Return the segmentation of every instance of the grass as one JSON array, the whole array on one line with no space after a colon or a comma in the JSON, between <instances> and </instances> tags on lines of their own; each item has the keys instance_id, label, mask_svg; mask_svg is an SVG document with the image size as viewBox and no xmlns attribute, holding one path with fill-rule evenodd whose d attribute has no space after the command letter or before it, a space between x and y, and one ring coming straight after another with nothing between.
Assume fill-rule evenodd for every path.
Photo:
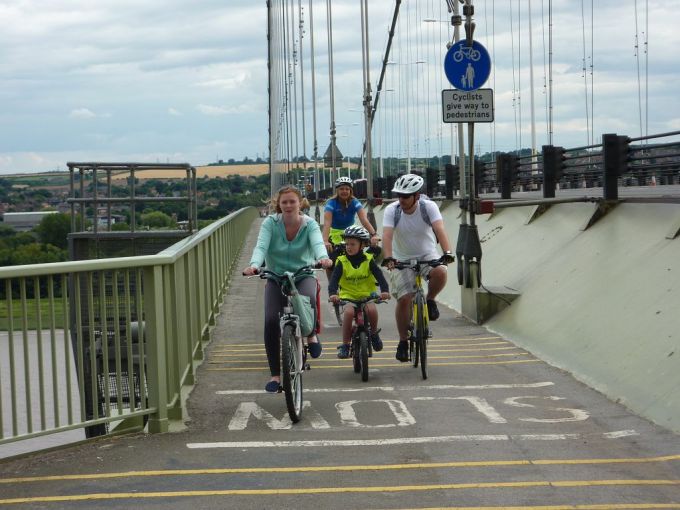
<instances>
[{"instance_id":1,"label":"grass","mask_svg":"<svg viewBox=\"0 0 680 510\"><path fill-rule=\"evenodd\" d=\"M35 299L26 299L27 312L26 317L27 329L32 330L36 330L38 323L38 316ZM23 329L23 314L20 300L14 299L12 302L12 322L14 331ZM64 309L61 297L54 300L55 329L63 329L64 325ZM45 330L50 328L50 316L49 301L46 299L40 299L40 309L41 327ZM0 331L9 331L9 317L7 300L5 299L0 304Z\"/></svg>"}]
</instances>

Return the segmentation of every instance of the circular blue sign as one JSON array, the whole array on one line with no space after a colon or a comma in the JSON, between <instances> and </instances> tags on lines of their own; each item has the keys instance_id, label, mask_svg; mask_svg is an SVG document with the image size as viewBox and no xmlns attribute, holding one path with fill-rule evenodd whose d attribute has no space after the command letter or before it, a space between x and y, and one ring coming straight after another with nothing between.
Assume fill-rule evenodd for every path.
<instances>
[{"instance_id":1,"label":"circular blue sign","mask_svg":"<svg viewBox=\"0 0 680 510\"><path fill-rule=\"evenodd\" d=\"M489 77L491 69L491 60L488 51L481 43L474 41L472 47L468 46L464 39L453 44L449 49L444 59L444 71L451 85L457 89L465 91L473 91L483 86Z\"/></svg>"}]
</instances>

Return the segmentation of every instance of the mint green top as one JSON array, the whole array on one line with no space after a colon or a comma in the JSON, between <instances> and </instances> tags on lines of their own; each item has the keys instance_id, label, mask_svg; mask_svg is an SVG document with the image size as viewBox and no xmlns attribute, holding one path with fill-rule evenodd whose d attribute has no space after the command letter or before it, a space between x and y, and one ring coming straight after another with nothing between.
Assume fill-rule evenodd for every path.
<instances>
[{"instance_id":1,"label":"mint green top","mask_svg":"<svg viewBox=\"0 0 680 510\"><path fill-rule=\"evenodd\" d=\"M319 225L316 221L305 215L302 223L295 237L291 242L287 240L284 226L281 214L275 214L267 217L262 224L249 266L259 268L264 260L267 269L279 273L286 271L294 272L304 265L312 265L318 260L328 258Z\"/></svg>"}]
</instances>

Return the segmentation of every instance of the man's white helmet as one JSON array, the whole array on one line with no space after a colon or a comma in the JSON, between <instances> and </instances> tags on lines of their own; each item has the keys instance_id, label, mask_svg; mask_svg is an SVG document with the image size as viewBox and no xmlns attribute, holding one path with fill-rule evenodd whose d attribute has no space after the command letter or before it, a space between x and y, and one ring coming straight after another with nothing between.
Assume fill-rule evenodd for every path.
<instances>
[{"instance_id":1,"label":"man's white helmet","mask_svg":"<svg viewBox=\"0 0 680 510\"><path fill-rule=\"evenodd\" d=\"M413 174L405 174L397 179L392 190L391 191L395 193L408 194L413 194L419 191L422 187L424 182L423 178L417 175Z\"/></svg>"},{"instance_id":2,"label":"man's white helmet","mask_svg":"<svg viewBox=\"0 0 680 510\"><path fill-rule=\"evenodd\" d=\"M351 188L353 188L353 182L351 178L347 176L343 176L338 178L335 182L335 188L337 188L340 186L346 185L350 187Z\"/></svg>"}]
</instances>

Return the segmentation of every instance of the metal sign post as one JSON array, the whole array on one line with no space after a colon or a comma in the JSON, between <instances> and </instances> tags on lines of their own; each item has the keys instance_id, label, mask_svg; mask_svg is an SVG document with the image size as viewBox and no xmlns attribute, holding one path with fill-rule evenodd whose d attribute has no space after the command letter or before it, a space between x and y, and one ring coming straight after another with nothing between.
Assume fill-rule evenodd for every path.
<instances>
[{"instance_id":1,"label":"metal sign post","mask_svg":"<svg viewBox=\"0 0 680 510\"><path fill-rule=\"evenodd\" d=\"M442 90L442 113L444 122L468 122L468 149L467 168L461 168L461 175L465 175L468 184L466 197L461 197L461 207L463 211L456 250L458 258L458 282L468 288L481 283L481 246L475 222L475 213L478 208L474 158L474 123L479 122L492 122L494 117L493 112L493 89L480 89L488 79L491 69L491 59L483 45L473 39L475 25L472 19L474 12L471 0L466 0L462 11L466 19L465 23L466 39L458 41L450 46L444 60L444 70L448 80L456 90ZM477 269L476 279L471 273L473 266ZM465 218L470 218L466 223Z\"/></svg>"}]
</instances>

